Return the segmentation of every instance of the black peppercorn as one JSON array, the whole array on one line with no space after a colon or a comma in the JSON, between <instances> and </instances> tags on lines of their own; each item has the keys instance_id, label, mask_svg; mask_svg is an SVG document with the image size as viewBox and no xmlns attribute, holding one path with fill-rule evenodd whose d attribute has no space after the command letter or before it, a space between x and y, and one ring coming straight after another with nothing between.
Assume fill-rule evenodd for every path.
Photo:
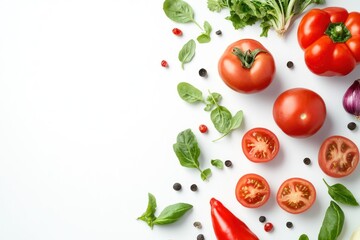
<instances>
[{"instance_id":1,"label":"black peppercorn","mask_svg":"<svg viewBox=\"0 0 360 240\"><path fill-rule=\"evenodd\" d=\"M293 68L294 64L292 61L288 61L287 64L288 69L289 68Z\"/></svg>"},{"instance_id":2,"label":"black peppercorn","mask_svg":"<svg viewBox=\"0 0 360 240\"><path fill-rule=\"evenodd\" d=\"M349 130L354 130L356 127L356 123L354 122L350 122L350 124L349 122L347 126Z\"/></svg>"},{"instance_id":3,"label":"black peppercorn","mask_svg":"<svg viewBox=\"0 0 360 240\"><path fill-rule=\"evenodd\" d=\"M263 223L266 221L266 217L264 216L260 216L259 219L260 222Z\"/></svg>"},{"instance_id":4,"label":"black peppercorn","mask_svg":"<svg viewBox=\"0 0 360 240\"><path fill-rule=\"evenodd\" d=\"M205 238L203 234L199 234L197 237L197 240L205 240Z\"/></svg>"},{"instance_id":5,"label":"black peppercorn","mask_svg":"<svg viewBox=\"0 0 360 240\"><path fill-rule=\"evenodd\" d=\"M203 68L202 67L199 71L199 75L202 77L206 77L207 75L207 70Z\"/></svg>"},{"instance_id":6,"label":"black peppercorn","mask_svg":"<svg viewBox=\"0 0 360 240\"><path fill-rule=\"evenodd\" d=\"M222 31L221 30L217 30L215 33L217 34L215 35L221 35L222 33Z\"/></svg>"},{"instance_id":7,"label":"black peppercorn","mask_svg":"<svg viewBox=\"0 0 360 240\"><path fill-rule=\"evenodd\" d=\"M232 165L232 164L231 160L226 160L225 163L226 168L227 167L231 167Z\"/></svg>"},{"instance_id":8,"label":"black peppercorn","mask_svg":"<svg viewBox=\"0 0 360 240\"><path fill-rule=\"evenodd\" d=\"M182 187L180 183L175 183L173 184L173 188L176 192L177 191L181 190Z\"/></svg>"},{"instance_id":9,"label":"black peppercorn","mask_svg":"<svg viewBox=\"0 0 360 240\"><path fill-rule=\"evenodd\" d=\"M201 229L202 228L202 224L198 221L197 221L193 223L193 226L196 228Z\"/></svg>"},{"instance_id":10,"label":"black peppercorn","mask_svg":"<svg viewBox=\"0 0 360 240\"><path fill-rule=\"evenodd\" d=\"M303 159L304 164L306 165L310 165L311 161L311 159L307 157Z\"/></svg>"},{"instance_id":11,"label":"black peppercorn","mask_svg":"<svg viewBox=\"0 0 360 240\"><path fill-rule=\"evenodd\" d=\"M286 227L288 228L292 228L293 227L293 223L289 221L289 222L286 223Z\"/></svg>"},{"instance_id":12,"label":"black peppercorn","mask_svg":"<svg viewBox=\"0 0 360 240\"><path fill-rule=\"evenodd\" d=\"M198 189L198 188L196 184L192 184L190 187L191 191L197 191Z\"/></svg>"}]
</instances>

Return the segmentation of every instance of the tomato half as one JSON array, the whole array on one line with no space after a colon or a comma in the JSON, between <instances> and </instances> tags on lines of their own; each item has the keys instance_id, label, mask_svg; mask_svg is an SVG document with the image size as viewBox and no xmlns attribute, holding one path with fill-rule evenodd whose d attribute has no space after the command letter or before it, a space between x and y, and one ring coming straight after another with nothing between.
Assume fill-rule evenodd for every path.
<instances>
[{"instance_id":1,"label":"tomato half","mask_svg":"<svg viewBox=\"0 0 360 240\"><path fill-rule=\"evenodd\" d=\"M271 131L265 128L258 127L251 129L245 133L242 139L242 149L246 157L251 161L259 163L263 162L267 162L273 160L276 156L278 154L280 145L277 136Z\"/></svg>"},{"instance_id":2,"label":"tomato half","mask_svg":"<svg viewBox=\"0 0 360 240\"><path fill-rule=\"evenodd\" d=\"M298 214L303 212L309 209L314 203L316 199L316 192L315 188L312 183L304 179L300 178L289 178L282 183L278 190L277 195L277 202L280 207L286 211L293 214Z\"/></svg>"},{"instance_id":3,"label":"tomato half","mask_svg":"<svg viewBox=\"0 0 360 240\"><path fill-rule=\"evenodd\" d=\"M315 92L305 88L292 88L280 94L275 101L273 107L273 117L276 123L284 133L290 136L302 138L314 135L322 126L325 121L326 115L326 108L324 100Z\"/></svg>"},{"instance_id":4,"label":"tomato half","mask_svg":"<svg viewBox=\"0 0 360 240\"><path fill-rule=\"evenodd\" d=\"M218 71L220 76L226 85L237 92L246 93L253 93L258 92L268 87L273 80L275 73L275 62L271 53L259 42L253 39L243 39L233 43L228 46L218 61Z\"/></svg>"},{"instance_id":5,"label":"tomato half","mask_svg":"<svg viewBox=\"0 0 360 240\"><path fill-rule=\"evenodd\" d=\"M318 161L319 165L323 172L329 176L333 177L338 178L344 177L350 175L356 168L358 164L359 160L359 152L358 148L354 142L349 139L342 136L331 136L324 140L319 150L318 157Z\"/></svg>"},{"instance_id":6,"label":"tomato half","mask_svg":"<svg viewBox=\"0 0 360 240\"><path fill-rule=\"evenodd\" d=\"M270 196L270 188L268 182L262 176L253 173L249 173L242 176L238 181L236 186L235 193L236 197L240 204L245 207L252 208L257 208L265 204L268 200Z\"/></svg>"}]
</instances>

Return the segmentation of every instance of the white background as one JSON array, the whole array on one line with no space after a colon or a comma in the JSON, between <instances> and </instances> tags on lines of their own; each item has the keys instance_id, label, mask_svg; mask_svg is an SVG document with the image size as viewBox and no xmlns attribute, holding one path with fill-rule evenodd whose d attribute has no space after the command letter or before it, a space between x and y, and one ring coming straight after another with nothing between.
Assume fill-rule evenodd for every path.
<instances>
[{"instance_id":1,"label":"white background","mask_svg":"<svg viewBox=\"0 0 360 240\"><path fill-rule=\"evenodd\" d=\"M174 240L195 239L200 232L208 239L216 239L211 225L209 199L214 196L249 226L262 240L279 239L297 239L303 233L316 240L329 200L322 177L332 184L340 182L347 186L360 201L359 168L350 176L342 179L333 179L324 175L317 165L317 152L323 139L331 135L338 134L348 137L360 146L359 130L351 132L345 126L355 119L343 110L341 99L344 92L360 74L360 67L347 76L331 78L315 76L306 67L303 60L303 52L297 44L296 31L300 19L296 19L286 36L280 39L271 29L267 38L259 37L261 29L256 25L235 31L230 22L224 19L228 12L215 13L208 10L205 1L188 1L195 11L195 18L201 25L206 19L213 26L212 41L206 44L197 44L196 57L182 70L176 54L188 39L194 39L202 32L193 24L176 24L166 17L162 9L163 1L77 0L0 0L0 240L15 240L83 239L92 240L132 239L137 240ZM247 95L236 93L224 85L217 73L217 62L224 49L231 43L242 38L252 38L260 41L274 56L278 69L273 83L261 93ZM319 93L326 103L328 112L325 124L317 134L307 139L296 139L288 137L276 126L272 117L272 104L278 94L291 87L307 87ZM211 141L219 136L201 105L191 105L181 100L176 91L176 85L182 81L189 82L204 92L215 91L223 95L222 104L232 112L244 110L243 126L216 144ZM299 215L291 215L278 207L275 198L277 188L288 177L304 177L315 185L318 195L315 205L308 211ZM253 127L267 127L277 134L281 144L280 154L274 161L264 164L252 164L243 155L240 144L243 133ZM239 177L248 172L258 173L267 179L272 190L269 202L259 209L246 209L235 200L234 187ZM208 182L202 182L197 171L181 167L172 149L178 132L190 127L196 135L202 152L200 160L202 168L211 167L213 175ZM179 221L169 226L155 226L152 231L144 222L136 220L146 209L148 192L157 197L158 213L166 206L178 202L188 202L195 207ZM360 208L341 206L347 218L340 239L348 239L355 228L360 225ZM327 0L326 6L343 6L351 10L360 10L354 1ZM234 168L216 169L210 165L210 159L232 160ZM276 226L273 232L267 234L258 219L261 214ZM201 134L197 129L201 123L209 126L209 134ZM178 193L172 189L173 182L180 182L184 188ZM184 32L182 37L174 36L171 31L176 26ZM208 79L197 75L200 67L208 70ZM302 163L303 157L311 157L312 163L309 167ZM194 220L204 224L201 230L192 227ZM164 59L168 61L170 68L162 68L159 63ZM194 182L200 187L196 193L189 190ZM294 69L285 68L288 60L294 61ZM286 229L286 221L293 221L293 229ZM218 28L223 32L222 36L214 35Z\"/></svg>"}]
</instances>

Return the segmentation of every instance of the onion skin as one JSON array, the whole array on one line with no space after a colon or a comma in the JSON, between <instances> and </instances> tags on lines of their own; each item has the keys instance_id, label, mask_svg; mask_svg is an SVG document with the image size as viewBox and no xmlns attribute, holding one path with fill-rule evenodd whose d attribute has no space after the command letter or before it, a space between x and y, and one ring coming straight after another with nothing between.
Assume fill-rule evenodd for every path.
<instances>
[{"instance_id":1,"label":"onion skin","mask_svg":"<svg viewBox=\"0 0 360 240\"><path fill-rule=\"evenodd\" d=\"M357 119L360 119L360 79L356 80L355 80L353 84L347 89L343 97L343 106L346 112L351 113L349 114L355 115Z\"/></svg>"}]
</instances>

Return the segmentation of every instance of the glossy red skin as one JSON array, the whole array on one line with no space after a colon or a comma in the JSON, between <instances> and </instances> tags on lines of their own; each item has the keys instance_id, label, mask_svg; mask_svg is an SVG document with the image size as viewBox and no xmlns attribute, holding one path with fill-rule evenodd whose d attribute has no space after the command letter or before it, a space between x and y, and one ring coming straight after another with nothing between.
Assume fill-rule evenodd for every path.
<instances>
[{"instance_id":1,"label":"glossy red skin","mask_svg":"<svg viewBox=\"0 0 360 240\"><path fill-rule=\"evenodd\" d=\"M271 53L259 42L253 39L243 39L233 43L228 46L220 58L218 64L218 71L220 76L226 85L237 92L244 93L256 93L268 87L273 80L276 69L274 59ZM243 51L259 49L265 50L256 56L252 67L248 69L243 67L241 62L236 55L232 54L234 47L236 47Z\"/></svg>"},{"instance_id":2,"label":"glossy red skin","mask_svg":"<svg viewBox=\"0 0 360 240\"><path fill-rule=\"evenodd\" d=\"M356 12L349 13L346 9L339 7L330 7L322 9L312 9L304 15L299 24L297 35L299 44L302 49L304 49L305 62L310 71L318 75L327 76L342 76L350 73L360 61L360 13ZM334 43L329 36L324 33L330 23L340 23L340 22L344 23L351 33L352 36L345 43Z\"/></svg>"},{"instance_id":3,"label":"glossy red skin","mask_svg":"<svg viewBox=\"0 0 360 240\"><path fill-rule=\"evenodd\" d=\"M251 129L245 133L242 139L242 149L245 155L250 161L258 163L267 162L273 160L277 155L279 151L280 145L279 141L277 137L273 132L268 129L259 127ZM259 158L256 155L257 149L265 145L268 148L259 150L267 155L263 157L261 154ZM254 146L248 146L248 144L254 144Z\"/></svg>"},{"instance_id":4,"label":"glossy red skin","mask_svg":"<svg viewBox=\"0 0 360 240\"><path fill-rule=\"evenodd\" d=\"M324 123L326 118L326 108L325 103L321 97L321 96L311 90L304 88L294 88L285 91L278 96L273 105L273 117L276 123L284 133L292 137L299 138L305 138L313 135L320 130Z\"/></svg>"},{"instance_id":5,"label":"glossy red skin","mask_svg":"<svg viewBox=\"0 0 360 240\"><path fill-rule=\"evenodd\" d=\"M269 200L270 194L270 187L267 181L261 176L257 174L251 173L242 176L238 181L235 190L236 199L237 199L239 203L245 207L250 208L257 208L262 206ZM254 192L257 194L256 198L258 198L260 194L261 198L257 200L255 200L250 195L249 199L244 198L242 189L244 186L250 189L249 194L251 193L254 188L255 188ZM255 186L251 184L248 183L249 180L254 180L258 182Z\"/></svg>"},{"instance_id":6,"label":"glossy red skin","mask_svg":"<svg viewBox=\"0 0 360 240\"><path fill-rule=\"evenodd\" d=\"M289 178L282 183L278 190L276 199L279 206L284 210L290 213L295 214L299 214L304 212L311 208L311 207L314 203L316 199L316 190L312 183L304 179L300 178ZM303 206L295 208L289 207L287 203L286 205L286 200L282 193L284 187L290 186L294 187L294 183L300 183L304 186L309 190L309 197L303 198L301 195L301 201L305 203ZM296 194L302 191L298 188L295 194ZM294 191L293 187L292 190L291 192L295 192Z\"/></svg>"},{"instance_id":7,"label":"glossy red skin","mask_svg":"<svg viewBox=\"0 0 360 240\"><path fill-rule=\"evenodd\" d=\"M354 172L359 162L359 150L355 143L349 139L342 136L331 136L324 140L319 150L318 157L318 162L320 167L324 173L331 177L338 178L346 177L347 176ZM330 144L335 144L337 147L334 149L341 149L340 146L347 146L346 151L330 151ZM343 163L348 164L349 168L333 168L332 163L336 160L336 166L340 166L339 163ZM346 156L354 156L351 158L349 158L349 161L346 161ZM334 159L334 155L335 156L339 157ZM328 154L332 152L334 154ZM331 159L328 158L331 157Z\"/></svg>"},{"instance_id":8,"label":"glossy red skin","mask_svg":"<svg viewBox=\"0 0 360 240\"><path fill-rule=\"evenodd\" d=\"M211 209L211 216L214 232L218 240L259 240L259 238L249 229L247 225L238 218L218 200L212 197L210 201Z\"/></svg>"}]
</instances>

